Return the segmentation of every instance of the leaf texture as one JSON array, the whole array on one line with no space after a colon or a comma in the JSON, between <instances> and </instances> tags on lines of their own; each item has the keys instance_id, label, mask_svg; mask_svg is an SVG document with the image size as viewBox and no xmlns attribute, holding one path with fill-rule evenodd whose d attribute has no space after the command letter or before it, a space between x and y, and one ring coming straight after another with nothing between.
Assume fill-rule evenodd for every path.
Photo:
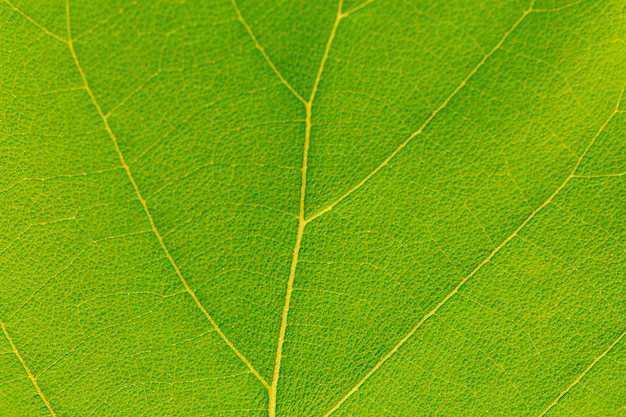
<instances>
[{"instance_id":1,"label":"leaf texture","mask_svg":"<svg viewBox=\"0 0 626 417\"><path fill-rule=\"evenodd\" d=\"M626 44L625 0L401 0L156 0L0 0L0 416L552 416L626 416Z\"/></svg>"}]
</instances>

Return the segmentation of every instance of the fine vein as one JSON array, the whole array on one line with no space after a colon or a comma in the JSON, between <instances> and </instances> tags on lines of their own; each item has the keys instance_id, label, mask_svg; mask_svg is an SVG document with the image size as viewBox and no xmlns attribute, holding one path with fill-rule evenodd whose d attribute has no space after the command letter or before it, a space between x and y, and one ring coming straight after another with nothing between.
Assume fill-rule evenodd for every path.
<instances>
[{"instance_id":1,"label":"fine vein","mask_svg":"<svg viewBox=\"0 0 626 417\"><path fill-rule=\"evenodd\" d=\"M620 334L618 338L611 343L606 350L596 357L582 373L565 389L558 395L555 399L538 417L542 417L546 415L560 400L564 396L576 385L580 382L591 369L613 349L626 335L626 330Z\"/></svg>"},{"instance_id":2,"label":"fine vein","mask_svg":"<svg viewBox=\"0 0 626 417\"><path fill-rule=\"evenodd\" d=\"M39 396L49 411L52 417L56 417L57 415L53 409L50 403L42 391L38 383L36 378L27 365L24 359L18 350L13 340L9 334L6 327L5 323L0 319L0 326L5 336L11 347L13 352L18 359L22 365Z\"/></svg>"},{"instance_id":3,"label":"fine vein","mask_svg":"<svg viewBox=\"0 0 626 417\"><path fill-rule=\"evenodd\" d=\"M417 136L420 135L429 124L450 102L457 94L478 71L493 54L500 49L507 39L522 22L532 11L533 11L532 6L521 15L521 16L503 36L500 40L479 62L443 102L430 115L417 130L412 133L386 158L373 170L358 183L336 200L310 217L307 221L311 221L330 211L345 199L364 185L383 168L403 149Z\"/></svg>"},{"instance_id":4,"label":"fine vein","mask_svg":"<svg viewBox=\"0 0 626 417\"><path fill-rule=\"evenodd\" d=\"M187 292L218 334L248 368L253 375L268 389L269 385L267 382L254 367L251 363L233 344L210 315L184 277L165 244L161 234L157 228L154 220L146 201L142 195L130 169L121 151L116 137L109 124L108 120L90 87L84 71L78 59L74 46L73 39L71 34L70 17L70 9L69 0L66 1L66 14L68 37L68 43L70 51L84 84L86 90L103 123L105 128L113 143L121 164L126 172L128 178L131 183L147 217L152 230L158 241L167 259L174 269L177 275Z\"/></svg>"},{"instance_id":5,"label":"fine vein","mask_svg":"<svg viewBox=\"0 0 626 417\"><path fill-rule=\"evenodd\" d=\"M298 225L285 297L276 352L275 363L271 384L264 379L245 356L232 343L209 314L187 282L166 246L153 218L119 146L117 139L110 126L108 120L89 85L76 53L71 33L69 0L66 1L67 39L55 34L20 10L8 0L3 0L6 4L48 35L63 43L67 43L86 90L100 117L108 134L112 140L120 161L131 183L149 221L151 228L168 260L188 293L219 335L249 369L252 374L265 386L269 394L269 417L276 417L277 392L289 313L300 249L306 226L311 221L330 211L345 199L360 188L383 168L404 148L417 136L421 134L429 123L440 113L495 52L502 47L506 40L530 13L544 10L533 10L532 4L504 35L498 43L489 51L452 92L430 115L418 129L412 133L379 165L357 184L336 200L307 219L305 215L305 202L308 159L312 121L312 107L330 50L340 22L343 18L368 5L375 0L368 0L347 12L342 11L343 0L339 0L338 11L309 97L306 101L282 75L258 41L251 28L245 20L235 0L231 0L239 20L245 28L255 45L273 71L285 86L304 106L306 111L299 205ZM531 213L521 224L463 279L429 312L385 355L374 366L347 394L326 413L324 417L330 416L346 401L389 359L410 339L424 322L437 313L439 309L457 293L483 266L491 261L498 252L517 236L519 232L563 190L572 178L592 178L608 176L621 176L625 173L593 176L575 175L584 158L596 140L617 113L624 93L623 89L614 111L601 126L583 152L567 177L546 200ZM546 415L566 394L584 378L586 374L626 336L625 330L608 348L595 358L583 372L555 398L539 417ZM53 417L57 416L49 402L41 390L35 377L30 370L7 331L5 323L0 320L0 326L15 355L19 360L40 397Z\"/></svg>"},{"instance_id":6,"label":"fine vein","mask_svg":"<svg viewBox=\"0 0 626 417\"><path fill-rule=\"evenodd\" d=\"M569 174L565 179L545 201L539 206L505 239L465 277L459 282L453 290L449 293L430 311L420 319L414 327L384 356L376 363L354 387L331 408L323 417L327 417L333 413L358 390L382 365L396 353L403 344L407 342L428 319L437 313L439 309L449 301L483 266L491 261L495 255L517 236L519 232L563 190L571 179L575 178L575 174L586 155L597 139L616 114L620 113L619 107L624 93L625 85L622 89L617 103L613 111L601 125L577 160Z\"/></svg>"}]
</instances>

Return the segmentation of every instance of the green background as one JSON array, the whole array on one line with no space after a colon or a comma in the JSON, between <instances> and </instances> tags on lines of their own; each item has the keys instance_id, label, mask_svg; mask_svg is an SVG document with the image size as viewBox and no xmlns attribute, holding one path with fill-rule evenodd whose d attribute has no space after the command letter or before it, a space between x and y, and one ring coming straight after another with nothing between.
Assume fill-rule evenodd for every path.
<instances>
[{"instance_id":1,"label":"green background","mask_svg":"<svg viewBox=\"0 0 626 417\"><path fill-rule=\"evenodd\" d=\"M0 416L550 416L626 416L626 249L626 2L622 0L458 0L436 1L419 0L237 0L132 0L0 0Z\"/></svg>"}]
</instances>

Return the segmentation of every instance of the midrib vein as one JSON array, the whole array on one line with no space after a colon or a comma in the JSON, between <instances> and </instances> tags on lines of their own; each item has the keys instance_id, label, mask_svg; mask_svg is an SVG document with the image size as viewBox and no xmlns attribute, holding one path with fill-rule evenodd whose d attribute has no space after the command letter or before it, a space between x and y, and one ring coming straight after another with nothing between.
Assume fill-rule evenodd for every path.
<instances>
[{"instance_id":1,"label":"midrib vein","mask_svg":"<svg viewBox=\"0 0 626 417\"><path fill-rule=\"evenodd\" d=\"M431 310L420 319L402 339L369 370L361 380L323 416L327 417L339 409L374 373L404 345L429 318L433 316L474 276L481 270L483 266L490 262L496 254L502 250L506 245L516 237L521 230L559 194L576 175L575 175L583 160L597 139L616 114L623 112L619 110L619 108L624 94L625 84L621 91L614 109L608 117L601 125L575 163L569 174L565 179L545 201L539 206L505 239L465 277ZM605 355L600 355L589 368L590 368ZM605 352L608 352L623 336L622 336ZM576 381L566 391L578 382ZM558 397L553 404L560 398Z\"/></svg>"},{"instance_id":2,"label":"midrib vein","mask_svg":"<svg viewBox=\"0 0 626 417\"><path fill-rule=\"evenodd\" d=\"M302 101L306 110L305 125L305 134L302 157L301 180L297 234L294 245L290 269L282 312L280 329L278 337L272 381L269 390L268 413L269 417L276 417L278 386L280 375L286 331L288 326L288 319L300 251L305 229L308 222L305 218L305 208L308 162L312 122L312 112L313 104L331 47L341 20L353 12L343 13L343 0L339 0L336 17L328 39L325 48L308 100L304 101L294 91L294 95ZM283 78L259 45L257 46L282 81ZM255 38L239 11L238 14L257 45Z\"/></svg>"},{"instance_id":3,"label":"midrib vein","mask_svg":"<svg viewBox=\"0 0 626 417\"><path fill-rule=\"evenodd\" d=\"M247 31L253 42L272 70L289 91L304 105L306 112L299 210L298 225L287 286L277 347L272 384L268 383L227 337L205 308L187 282L166 246L128 165L121 151L116 137L89 84L75 51L71 34L69 0L66 3L67 26L68 36L67 40L52 32L19 9L8 0L2 0L10 7L48 35L68 45L87 92L103 123L107 132L112 140L121 163L131 183L149 221L151 228L168 260L188 293L219 335L269 392L269 417L275 417L278 384L289 311L300 249L306 225L332 209L351 194L359 189L385 166L417 136L421 134L427 126L449 103L485 63L504 43L511 34L531 12L542 12L546 10L533 10L532 4L477 65L430 116L378 166L347 192L329 205L307 219L305 213L306 179L311 129L312 106L329 52L341 19L361 9L375 0L368 0L347 12L342 12L343 0L339 1L338 11L309 99L305 100L282 75L261 45L243 16L235 0L231 0L239 20ZM418 329L429 318L436 314L439 309L457 293L464 284L468 281L523 229L538 213L550 203L572 178L592 178L605 176L581 176L575 175L583 159L597 138L616 114L621 113L619 106L624 92L623 88L616 109L602 125L580 157L569 175L548 199L530 214L514 232L491 252L488 256L427 314L333 407L323 417L329 416L335 411L371 377ZM625 330L608 348L595 358L583 372L566 388L557 397L538 417L544 416L565 395L584 378L587 373L617 345L626 335ZM0 320L0 326L15 355L19 360L40 397L53 417L57 416L49 402L41 390L36 379L25 362L7 331L5 323ZM606 176L621 176L625 174L621 173Z\"/></svg>"},{"instance_id":4,"label":"midrib vein","mask_svg":"<svg viewBox=\"0 0 626 417\"><path fill-rule=\"evenodd\" d=\"M17 348L13 340L7 330L5 323L0 319L0 329L1 327L5 337L9 343L14 354L18 359L26 372L28 377L32 383L36 391L50 413L52 417L57 417L57 415L53 409L50 403L42 391L38 383L37 379L31 371L24 359Z\"/></svg>"},{"instance_id":5,"label":"midrib vein","mask_svg":"<svg viewBox=\"0 0 626 417\"><path fill-rule=\"evenodd\" d=\"M149 221L152 231L156 237L165 255L187 292L218 334L236 355L248 368L253 375L269 390L269 384L260 374L251 363L235 346L228 338L208 312L199 299L195 292L190 286L182 274L177 264L168 249L149 209L146 201L143 197L137 184L133 176L132 172L123 155L116 137L109 124L108 120L90 87L84 71L79 61L75 50L71 33L70 16L70 1L66 0L66 17L68 41L67 42L73 59L84 83L84 87L88 94L102 121L106 130L112 141L120 161Z\"/></svg>"}]
</instances>

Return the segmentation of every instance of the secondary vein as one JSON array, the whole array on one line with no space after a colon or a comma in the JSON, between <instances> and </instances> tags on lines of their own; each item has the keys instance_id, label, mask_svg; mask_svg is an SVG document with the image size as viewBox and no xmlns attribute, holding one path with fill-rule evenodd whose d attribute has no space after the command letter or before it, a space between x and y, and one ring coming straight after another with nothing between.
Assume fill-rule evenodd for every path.
<instances>
[{"instance_id":1,"label":"secondary vein","mask_svg":"<svg viewBox=\"0 0 626 417\"><path fill-rule=\"evenodd\" d=\"M21 15L26 19L43 31L43 32L57 40L64 43L67 43L67 40L58 35L51 31L34 19L28 15L10 1L8 0L3 1L16 12Z\"/></svg>"},{"instance_id":2,"label":"secondary vein","mask_svg":"<svg viewBox=\"0 0 626 417\"><path fill-rule=\"evenodd\" d=\"M78 59L74 46L73 39L71 34L70 15L70 7L69 0L66 0L66 18L68 37L68 44L71 54L82 79L86 90L103 123L105 128L113 143L121 164L125 171L129 180L133 187L137 197L140 202L147 217L152 230L169 262L174 269L179 279L187 292L218 334L236 355L248 368L253 375L269 390L269 385L252 364L236 347L228 338L200 301L194 290L190 286L182 274L177 264L166 246L162 236L157 227L146 201L142 195L129 166L126 161L120 148L116 137L110 126L108 120L89 85L86 75Z\"/></svg>"},{"instance_id":3,"label":"secondary vein","mask_svg":"<svg viewBox=\"0 0 626 417\"><path fill-rule=\"evenodd\" d=\"M443 102L430 115L417 130L413 132L392 152L373 170L368 174L359 182L336 200L307 219L307 221L311 221L330 211L345 199L364 185L383 168L403 149L417 136L421 134L430 123L450 102L457 94L461 90L466 86L468 82L495 52L499 50L507 39L522 22L533 10L532 6L528 10L524 11L521 16L503 36L500 40L479 62Z\"/></svg>"},{"instance_id":4,"label":"secondary vein","mask_svg":"<svg viewBox=\"0 0 626 417\"><path fill-rule=\"evenodd\" d=\"M13 340L7 330L5 323L0 319L0 326L5 336L11 347L13 352L18 359L22 365L39 396L52 416L53 417L57 417L57 415L53 409L50 403L44 394L39 385L37 379L31 371L24 359L18 350Z\"/></svg>"},{"instance_id":5,"label":"secondary vein","mask_svg":"<svg viewBox=\"0 0 626 417\"><path fill-rule=\"evenodd\" d=\"M502 250L506 245L516 237L523 228L557 196L576 175L575 175L583 160L597 139L615 116L620 112L619 108L623 97L626 83L622 89L615 107L613 111L601 125L575 163L569 174L565 179L545 201L539 206L505 239L465 277L456 285L454 289L443 298L433 309L423 316L411 330L386 354L365 374L363 378L328 411L323 417L327 417L339 409L373 374L405 344L428 319L436 314L442 306L446 304L467 282L481 270L483 266L490 262L498 252Z\"/></svg>"},{"instance_id":6,"label":"secondary vein","mask_svg":"<svg viewBox=\"0 0 626 417\"><path fill-rule=\"evenodd\" d=\"M560 400L564 396L585 377L586 374L602 359L626 336L626 330L620 334L617 339L612 342L601 354L597 356L579 376L565 389L559 393L559 394L549 405L538 417L542 417L546 415Z\"/></svg>"},{"instance_id":7,"label":"secondary vein","mask_svg":"<svg viewBox=\"0 0 626 417\"><path fill-rule=\"evenodd\" d=\"M299 101L306 105L306 101L291 85L284 77L275 65L263 47L259 42L252 29L243 16L238 5L236 0L230 0L234 8L239 20L244 27L248 33L254 44L256 48L262 55L267 62L270 67L280 80L290 91Z\"/></svg>"}]
</instances>

